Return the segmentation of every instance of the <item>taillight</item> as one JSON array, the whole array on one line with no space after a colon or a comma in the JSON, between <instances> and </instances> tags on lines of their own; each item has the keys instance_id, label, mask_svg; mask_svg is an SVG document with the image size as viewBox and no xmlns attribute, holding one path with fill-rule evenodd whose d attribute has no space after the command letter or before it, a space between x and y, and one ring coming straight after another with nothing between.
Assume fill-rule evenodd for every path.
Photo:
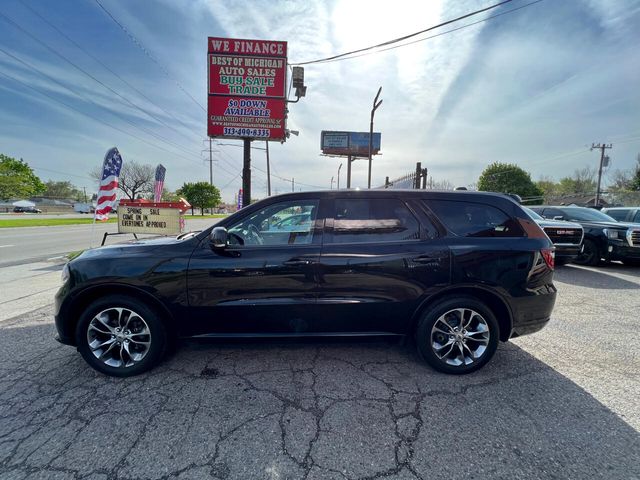
<instances>
[{"instance_id":1,"label":"taillight","mask_svg":"<svg viewBox=\"0 0 640 480\"><path fill-rule=\"evenodd\" d=\"M541 253L548 267L552 270L554 270L555 264L555 251L552 249L541 249Z\"/></svg>"}]
</instances>

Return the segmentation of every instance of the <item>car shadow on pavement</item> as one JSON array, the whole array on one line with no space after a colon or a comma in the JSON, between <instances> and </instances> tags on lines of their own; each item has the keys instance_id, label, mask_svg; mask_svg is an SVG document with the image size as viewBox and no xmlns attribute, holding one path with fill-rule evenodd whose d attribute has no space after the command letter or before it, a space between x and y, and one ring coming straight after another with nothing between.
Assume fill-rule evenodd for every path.
<instances>
[{"instance_id":1,"label":"car shadow on pavement","mask_svg":"<svg viewBox=\"0 0 640 480\"><path fill-rule=\"evenodd\" d=\"M612 275L608 273L602 268L595 269L592 267L583 267L568 265L556 270L554 276L554 280L578 286L599 289L615 289L619 290L624 289L636 290L640 288L640 281L635 282ZM616 272L625 273L632 273L635 277L636 273L634 267L626 267L621 265L614 268ZM636 276L640 278L640 274Z\"/></svg>"},{"instance_id":2,"label":"car shadow on pavement","mask_svg":"<svg viewBox=\"0 0 640 480\"><path fill-rule=\"evenodd\" d=\"M43 476L66 473L70 478L93 475L134 478L342 478L380 477L401 478L635 478L640 475L640 437L637 431L580 386L514 344L501 345L494 359L477 373L463 376L441 375L422 363L409 345L380 341L261 341L188 343L150 373L127 379L108 378L89 369L75 349L53 343L53 326L42 317L18 324L3 323L0 338L0 472L12 477L37 472Z\"/></svg>"}]
</instances>

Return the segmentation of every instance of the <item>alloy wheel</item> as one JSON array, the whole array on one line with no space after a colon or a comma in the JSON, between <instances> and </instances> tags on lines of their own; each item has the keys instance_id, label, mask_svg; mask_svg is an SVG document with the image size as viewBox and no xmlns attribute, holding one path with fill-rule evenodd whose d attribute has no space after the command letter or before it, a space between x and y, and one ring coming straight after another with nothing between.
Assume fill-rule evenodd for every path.
<instances>
[{"instance_id":1,"label":"alloy wheel","mask_svg":"<svg viewBox=\"0 0 640 480\"><path fill-rule=\"evenodd\" d=\"M87 342L90 350L96 358L109 367L120 368L130 367L141 361L148 354L151 343L151 332L147 323L139 314L127 308L121 307L111 307L100 312L90 321L87 331Z\"/></svg>"},{"instance_id":2,"label":"alloy wheel","mask_svg":"<svg viewBox=\"0 0 640 480\"><path fill-rule=\"evenodd\" d=\"M479 360L484 354L489 344L490 338L490 330L487 322L481 314L469 308L456 308L448 311L439 317L434 324L431 333L431 348L439 360L454 367L471 365Z\"/></svg>"}]
</instances>

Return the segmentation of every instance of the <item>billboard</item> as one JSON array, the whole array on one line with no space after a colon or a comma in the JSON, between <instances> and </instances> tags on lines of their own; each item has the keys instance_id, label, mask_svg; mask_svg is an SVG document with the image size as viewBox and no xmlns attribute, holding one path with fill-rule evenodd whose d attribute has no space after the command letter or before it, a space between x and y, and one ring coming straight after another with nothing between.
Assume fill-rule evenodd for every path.
<instances>
[{"instance_id":1,"label":"billboard","mask_svg":"<svg viewBox=\"0 0 640 480\"><path fill-rule=\"evenodd\" d=\"M361 156L368 157L369 149L369 132L355 132L333 131L321 131L321 149L324 154L346 156ZM381 148L381 133L373 132L372 154L378 154Z\"/></svg>"},{"instance_id":2,"label":"billboard","mask_svg":"<svg viewBox=\"0 0 640 480\"><path fill-rule=\"evenodd\" d=\"M287 42L208 37L208 133L209 137L232 138L255 138L281 141L285 139L285 124L287 73Z\"/></svg>"}]
</instances>

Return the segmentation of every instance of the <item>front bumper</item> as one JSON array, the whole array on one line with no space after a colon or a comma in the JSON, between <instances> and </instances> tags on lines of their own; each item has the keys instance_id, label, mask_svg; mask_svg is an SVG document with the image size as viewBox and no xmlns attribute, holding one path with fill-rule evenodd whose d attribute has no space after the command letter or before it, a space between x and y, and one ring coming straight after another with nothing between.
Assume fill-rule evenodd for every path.
<instances>
[{"instance_id":1,"label":"front bumper","mask_svg":"<svg viewBox=\"0 0 640 480\"><path fill-rule=\"evenodd\" d=\"M626 242L620 241L609 241L607 246L607 250L605 253L606 258L609 260L628 260L626 259L640 260L640 247L633 247L629 246Z\"/></svg>"},{"instance_id":2,"label":"front bumper","mask_svg":"<svg viewBox=\"0 0 640 480\"><path fill-rule=\"evenodd\" d=\"M68 345L75 346L76 344L74 336L74 332L68 327L66 315L64 315L65 308L64 307L64 301L67 296L69 291L69 287L68 283L64 283L54 296L54 315L55 325L57 332L55 336L55 340L63 344Z\"/></svg>"},{"instance_id":3,"label":"front bumper","mask_svg":"<svg viewBox=\"0 0 640 480\"><path fill-rule=\"evenodd\" d=\"M559 245L555 244L555 255L556 259L560 260L566 263L573 260L579 256L582 251L583 247L582 245Z\"/></svg>"}]
</instances>

